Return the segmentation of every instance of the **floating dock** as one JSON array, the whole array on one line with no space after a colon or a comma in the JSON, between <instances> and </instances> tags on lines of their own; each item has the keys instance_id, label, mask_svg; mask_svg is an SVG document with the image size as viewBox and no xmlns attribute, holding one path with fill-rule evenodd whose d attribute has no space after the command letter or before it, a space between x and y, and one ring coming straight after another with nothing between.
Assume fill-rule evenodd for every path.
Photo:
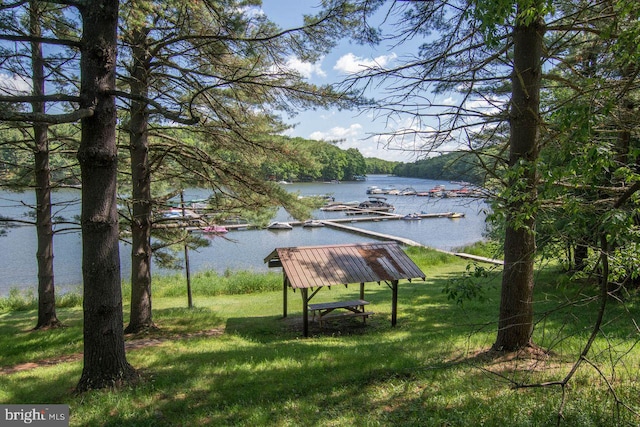
<instances>
[{"instance_id":1,"label":"floating dock","mask_svg":"<svg viewBox=\"0 0 640 427\"><path fill-rule=\"evenodd\" d=\"M429 247L418 242L405 238L376 232L342 224L334 220L325 220L320 222L327 226L344 231L384 240L393 241L409 246L422 247L462 258L497 265L502 265L505 263L501 260L494 259L458 252L452 252ZM446 215L442 215L441 217L446 217Z\"/></svg>"},{"instance_id":2,"label":"floating dock","mask_svg":"<svg viewBox=\"0 0 640 427\"><path fill-rule=\"evenodd\" d=\"M370 237L374 237L383 240L395 241L409 246L424 246L419 243L412 240L396 236L389 235L372 231L362 229L355 227L345 225L337 222L333 220L325 220L323 221L319 221L323 224L330 227L357 234L364 235Z\"/></svg>"},{"instance_id":3,"label":"floating dock","mask_svg":"<svg viewBox=\"0 0 640 427\"><path fill-rule=\"evenodd\" d=\"M364 213L372 214L376 216L351 216L348 218L339 218L320 220L316 220L326 226L343 231L374 238L381 240L394 241L407 246L422 247L462 258L485 263L500 265L504 264L503 260L494 259L458 252L452 252L430 247L406 238L363 229L345 224L346 223L351 223L394 220L400 220L404 218L404 215L385 212L367 211L363 209ZM461 218L463 214L452 212L446 212L444 213L428 213L414 214L420 218ZM244 224L225 224L224 227L228 230L252 229L257 228L255 225L243 223ZM179 227L184 228L189 231L202 231L202 227L185 227L185 223L161 227L164 228L170 228ZM287 221L291 226L302 226L305 222L297 221Z\"/></svg>"}]
</instances>

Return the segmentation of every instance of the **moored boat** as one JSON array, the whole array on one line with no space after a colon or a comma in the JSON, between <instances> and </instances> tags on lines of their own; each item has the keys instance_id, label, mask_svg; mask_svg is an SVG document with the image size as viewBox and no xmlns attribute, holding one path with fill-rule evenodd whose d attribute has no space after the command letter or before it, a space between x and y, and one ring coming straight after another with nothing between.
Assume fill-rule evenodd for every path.
<instances>
[{"instance_id":1,"label":"moored boat","mask_svg":"<svg viewBox=\"0 0 640 427\"><path fill-rule=\"evenodd\" d=\"M369 186L366 191L366 194L382 194L382 189L381 189L377 186Z\"/></svg>"},{"instance_id":2,"label":"moored boat","mask_svg":"<svg viewBox=\"0 0 640 427\"><path fill-rule=\"evenodd\" d=\"M291 230L293 227L287 222L279 222L275 221L277 222L273 222L267 226L267 229L274 230Z\"/></svg>"},{"instance_id":3,"label":"moored boat","mask_svg":"<svg viewBox=\"0 0 640 427\"><path fill-rule=\"evenodd\" d=\"M392 212L396 209L394 206L386 202L386 197L378 196L370 196L368 201L364 201L357 206L357 209L352 212L347 212L348 215L352 215L366 213L365 211L384 212Z\"/></svg>"},{"instance_id":4,"label":"moored boat","mask_svg":"<svg viewBox=\"0 0 640 427\"><path fill-rule=\"evenodd\" d=\"M228 230L226 227L218 225L212 225L203 228L202 231L204 233L219 234L223 234L228 232Z\"/></svg>"},{"instance_id":5,"label":"moored boat","mask_svg":"<svg viewBox=\"0 0 640 427\"><path fill-rule=\"evenodd\" d=\"M422 218L422 216L420 214L416 213L411 213L411 214L404 215L402 219L405 220L421 220Z\"/></svg>"},{"instance_id":6,"label":"moored boat","mask_svg":"<svg viewBox=\"0 0 640 427\"><path fill-rule=\"evenodd\" d=\"M401 189L399 194L402 195L406 196L415 195L417 193L415 189L410 187L406 187L408 188Z\"/></svg>"}]
</instances>

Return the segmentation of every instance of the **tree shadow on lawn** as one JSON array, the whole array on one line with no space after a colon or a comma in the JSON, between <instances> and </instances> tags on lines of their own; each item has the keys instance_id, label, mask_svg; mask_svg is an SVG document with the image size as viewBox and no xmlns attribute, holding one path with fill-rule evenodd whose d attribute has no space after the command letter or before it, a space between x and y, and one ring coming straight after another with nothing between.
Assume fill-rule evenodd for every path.
<instances>
[{"instance_id":1,"label":"tree shadow on lawn","mask_svg":"<svg viewBox=\"0 0 640 427\"><path fill-rule=\"evenodd\" d=\"M137 387L118 390L119 400L130 403L130 409L100 397L102 392L94 392L95 402L87 409L75 407L76 411L89 411L82 416L91 425L176 425L293 424L320 425L359 415L374 414L381 422L422 425L430 419L456 420L452 414L469 414L483 406L489 419L500 420L499 412L491 411L491 407L500 408L500 399L478 397L478 389L468 384L484 384L486 372L475 368L492 362L480 354L454 358L449 344L465 334L465 328L450 328L458 314L455 304L424 306L430 299L413 299L403 302L404 312L396 328L391 328L388 312L368 319L366 326L356 318L315 332L313 339L302 339L302 316L265 316L228 319L224 335L194 334L188 337L198 339L194 352L176 336L177 347L172 345L136 349L152 356L142 369L145 378ZM49 396L51 387L59 387L59 382L43 381L35 375L29 375L11 387L15 402L33 402L33 396ZM70 390L59 390L60 401L67 401ZM81 368L71 367L74 379L69 384L74 385ZM371 300L387 301L387 295L376 295ZM465 378L452 384L449 377L459 375ZM282 411L282 407L305 408L288 411ZM209 340L226 340L220 343L205 344Z\"/></svg>"},{"instance_id":2,"label":"tree shadow on lawn","mask_svg":"<svg viewBox=\"0 0 640 427\"><path fill-rule=\"evenodd\" d=\"M294 410L290 416L311 426L333 419L332 411L340 412L342 404L347 411L362 410L366 412L374 410L379 403L366 392L398 380L416 379L415 373L423 370L430 355L408 350L402 341L381 342L379 334L343 336L339 339L296 339L273 341L267 344L238 337L238 345L229 344L223 349L200 350L192 353L160 349L167 352L146 367L153 380L149 389L158 390L159 394L147 408L141 408L144 415L138 419L147 419L154 413L162 413L169 425L173 421L170 414L179 412L196 418L190 421L200 423L203 419L212 424L233 424L252 419L256 413L263 413L270 423L275 421L272 416L282 417L282 407L305 407L308 411ZM427 349L430 343L422 343ZM186 392L195 388L194 393Z\"/></svg>"},{"instance_id":3,"label":"tree shadow on lawn","mask_svg":"<svg viewBox=\"0 0 640 427\"><path fill-rule=\"evenodd\" d=\"M492 318L483 318L475 324L478 314L469 315L464 308L448 300L442 291L444 284L458 276L455 272L424 281L403 282L399 284L397 320L396 328L391 326L392 291L386 284L367 283L365 287L365 299L371 303L365 310L375 312L364 321L360 317L335 319L327 322L323 322L322 326L309 315L309 337L348 335L359 335L383 331L401 330L406 333L447 334L454 336L471 330L476 331L497 323L497 307L491 311ZM269 316L228 318L226 324L226 332L239 334L264 343L286 339L303 337L303 318L300 312L302 305L299 297L289 295L289 315L284 318L280 315ZM351 293L339 293L331 297L324 294L324 299L342 300L359 298L355 289Z\"/></svg>"},{"instance_id":4,"label":"tree shadow on lawn","mask_svg":"<svg viewBox=\"0 0 640 427\"><path fill-rule=\"evenodd\" d=\"M231 318L227 320L225 331L230 334L236 334L259 342L266 343L292 339L303 338L303 315L299 314L288 315L285 319L281 316L272 316ZM388 319L381 319L382 316L376 313L364 321L360 319L350 318L324 322L321 326L318 321L312 321L309 315L309 338L322 336L361 335L383 329Z\"/></svg>"},{"instance_id":5,"label":"tree shadow on lawn","mask_svg":"<svg viewBox=\"0 0 640 427\"><path fill-rule=\"evenodd\" d=\"M216 340L225 335L232 341L219 350L219 346L199 348L197 352L177 349L170 345L156 348L137 347L136 351L153 352L154 356L144 367L145 380L137 387L138 391L122 390L118 392L153 396L148 402L134 402L140 414L128 415L111 414L108 422L98 414L93 421L101 425L115 425L134 420L160 425L189 424L182 418L187 411L192 422L212 424L233 424L240 420L249 420L255 413L252 404L269 422L275 407L307 399L311 407L332 409L311 413L299 412L300 422L309 418L309 424L331 419L331 411L340 411L340 400L362 406L364 410L374 410L366 392L368 388L398 380L421 381L426 372L446 372L457 369L470 370L464 377L479 379L486 374L471 367L492 364L480 350L487 349L491 342L467 349L461 343L474 332L473 326L485 323L470 320L469 310L474 310L474 303L463 308L448 300L442 292L443 284L456 274L423 282L401 283L399 289L398 325L393 329L390 324L391 291L385 286L367 286L366 297L375 313L365 324L359 319L346 319L328 323L321 328L316 324L310 324L311 339L302 339L302 317L299 312L283 319L280 315L226 319L226 325L212 310L190 318L173 331L160 333L164 338L178 342L183 339ZM33 396L48 395L53 383L43 382L34 375L10 386L17 403L33 401ZM426 396L413 396L414 403L388 402L388 417L403 416L406 410L432 411L422 403ZM174 316L159 309L155 318L170 321ZM497 321L497 306L485 313L487 320ZM187 323L195 321L205 322L216 327L208 328L203 322L197 329ZM459 410L470 410L476 403L460 403ZM61 399L67 399L68 390L60 390ZM191 332L172 335L185 327ZM80 371L73 366L74 382Z\"/></svg>"},{"instance_id":6,"label":"tree shadow on lawn","mask_svg":"<svg viewBox=\"0 0 640 427\"><path fill-rule=\"evenodd\" d=\"M367 284L365 291L365 299L371 303L366 306L366 310L375 313L364 320L359 317L336 318L321 324L309 313L309 338L322 336L359 335L387 330L394 330L391 325L391 290L385 285ZM286 339L303 337L303 317L300 311L302 304L299 297L289 297L289 312L286 318L281 315L268 316L228 318L226 324L226 332L239 334L264 343ZM424 325L426 329L437 327L435 317L448 317L445 313L451 308L447 306L428 310L430 315L426 315L420 307L430 302L432 297L428 295L417 297L415 293L424 293L425 290L418 287L427 285L424 281L418 284L414 283L400 284L398 304L397 324L396 328L400 327L405 323L412 323L427 322L431 325ZM359 299L356 291L349 293L339 293L331 297L324 295L324 299L336 300ZM419 288L405 291L408 286ZM347 313L339 309L336 313Z\"/></svg>"}]
</instances>

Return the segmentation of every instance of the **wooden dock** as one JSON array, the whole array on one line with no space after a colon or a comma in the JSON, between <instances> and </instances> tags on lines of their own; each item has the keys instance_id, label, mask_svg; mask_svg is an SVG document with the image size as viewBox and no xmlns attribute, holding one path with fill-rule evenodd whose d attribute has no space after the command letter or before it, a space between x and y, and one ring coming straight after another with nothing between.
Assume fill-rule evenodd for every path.
<instances>
[{"instance_id":1,"label":"wooden dock","mask_svg":"<svg viewBox=\"0 0 640 427\"><path fill-rule=\"evenodd\" d=\"M462 258L484 263L488 263L496 265L504 265L503 261L459 252L452 252L430 247L409 239L354 227L344 223L352 223L378 221L397 220L403 219L404 215L382 212L369 211L368 213L374 214L376 216L351 216L347 218L339 218L320 220L316 220L326 226L343 231L387 241L394 241L407 246L411 246L422 247ZM459 214L452 212L446 212L442 213L416 214L421 218L457 218ZM250 224L229 224L223 226L230 231L244 229L253 229L257 226ZM305 222L297 221L287 221L291 226L302 226ZM201 227L184 227L190 231L201 231Z\"/></svg>"},{"instance_id":2,"label":"wooden dock","mask_svg":"<svg viewBox=\"0 0 640 427\"><path fill-rule=\"evenodd\" d=\"M396 236L389 235L372 231L366 230L360 228L349 226L336 222L333 220L322 220L321 223L332 228L339 229L345 231L370 237L374 237L383 240L391 241L395 241L409 246L424 246L419 243L412 240Z\"/></svg>"},{"instance_id":3,"label":"wooden dock","mask_svg":"<svg viewBox=\"0 0 640 427\"><path fill-rule=\"evenodd\" d=\"M505 263L501 260L494 259L458 252L452 252L429 247L418 242L405 238L376 232L342 224L337 222L334 220L324 220L320 222L330 227L344 231L388 241L394 241L409 246L422 247L462 258L497 265L502 265Z\"/></svg>"}]
</instances>

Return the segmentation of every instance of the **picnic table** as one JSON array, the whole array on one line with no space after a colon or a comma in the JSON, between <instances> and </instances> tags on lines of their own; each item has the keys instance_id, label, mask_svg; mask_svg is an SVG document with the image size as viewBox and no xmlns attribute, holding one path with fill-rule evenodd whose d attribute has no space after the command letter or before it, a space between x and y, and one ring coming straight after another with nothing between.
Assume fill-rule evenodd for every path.
<instances>
[{"instance_id":1,"label":"picnic table","mask_svg":"<svg viewBox=\"0 0 640 427\"><path fill-rule=\"evenodd\" d=\"M358 299L357 300L341 301L329 302L325 303L309 304L308 309L312 314L312 321L316 321L316 314L318 317L318 321L322 327L323 322L334 319L358 316L363 318L363 322L366 322L366 318L375 313L365 311L365 306L369 304L368 300ZM338 309L344 309L346 312L335 313L333 312Z\"/></svg>"}]
</instances>

